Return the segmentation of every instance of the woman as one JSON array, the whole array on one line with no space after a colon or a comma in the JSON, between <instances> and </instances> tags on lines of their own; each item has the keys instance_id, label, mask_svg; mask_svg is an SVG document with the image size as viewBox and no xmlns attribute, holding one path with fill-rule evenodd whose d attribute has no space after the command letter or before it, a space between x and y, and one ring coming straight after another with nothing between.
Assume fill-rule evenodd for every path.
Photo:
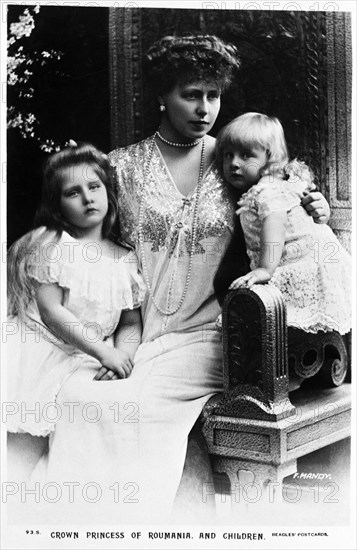
<instances>
[{"instance_id":1,"label":"woman","mask_svg":"<svg viewBox=\"0 0 357 550\"><path fill-rule=\"evenodd\" d=\"M154 44L147 54L146 72L155 86L162 118L158 131L146 140L111 153L110 158L117 171L119 184L118 195L121 236L132 243L137 250L148 291L142 310L143 322L143 340L135 356L131 377L110 384L93 382L94 372L79 368L64 385L58 397L58 404L64 411L66 403L76 403L72 417L64 414L57 424L49 451L48 479L101 480L101 488L118 480L120 513L127 519L140 513L150 521L168 517L181 479L189 433L207 400L222 389L221 340L214 323L220 311L213 289L214 275L232 236L235 203L219 176L214 161L215 140L208 135L219 113L221 93L226 89L239 62L236 49L211 36L187 36L183 37L166 37ZM307 199L317 216L329 209L319 193ZM83 419L83 409L91 401L101 407L95 422ZM134 482L129 509L119 496L128 482ZM113 377L104 367L96 377L106 381ZM116 420L114 402L119 406Z\"/></svg>"}]
</instances>

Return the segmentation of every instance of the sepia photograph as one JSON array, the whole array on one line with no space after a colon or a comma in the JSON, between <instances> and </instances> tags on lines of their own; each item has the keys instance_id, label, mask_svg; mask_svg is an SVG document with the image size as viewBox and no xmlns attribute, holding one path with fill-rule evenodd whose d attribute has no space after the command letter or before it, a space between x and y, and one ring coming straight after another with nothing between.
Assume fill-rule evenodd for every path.
<instances>
[{"instance_id":1,"label":"sepia photograph","mask_svg":"<svg viewBox=\"0 0 357 550\"><path fill-rule=\"evenodd\" d=\"M1 197L1 536L3 549L160 549L343 549L356 548L355 382L352 373L355 309L355 228L352 184L356 178L354 151L355 79L352 62L355 51L356 8L353 2L88 2L39 2L6 2L1 5L1 162L2 174Z\"/></svg>"}]
</instances>

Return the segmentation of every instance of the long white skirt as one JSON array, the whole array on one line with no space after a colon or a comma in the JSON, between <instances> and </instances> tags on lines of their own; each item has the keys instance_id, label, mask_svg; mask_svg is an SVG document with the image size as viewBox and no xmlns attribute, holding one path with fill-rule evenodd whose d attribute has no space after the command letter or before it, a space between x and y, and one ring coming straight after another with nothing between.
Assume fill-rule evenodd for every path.
<instances>
[{"instance_id":1,"label":"long white skirt","mask_svg":"<svg viewBox=\"0 0 357 550\"><path fill-rule=\"evenodd\" d=\"M80 368L66 381L56 400L62 414L51 437L48 459L33 475L33 481L39 480L48 486L57 484L62 488L61 499L49 508L53 521L58 510L63 521L67 518L77 521L103 523L114 520L131 523L144 520L162 522L169 521L172 507L182 474L187 446L187 437L207 400L216 393L222 391L222 346L220 333L211 328L193 332L168 334L140 346L135 357L135 366L129 379L114 381L94 381L95 370L91 368Z\"/></svg>"}]
</instances>

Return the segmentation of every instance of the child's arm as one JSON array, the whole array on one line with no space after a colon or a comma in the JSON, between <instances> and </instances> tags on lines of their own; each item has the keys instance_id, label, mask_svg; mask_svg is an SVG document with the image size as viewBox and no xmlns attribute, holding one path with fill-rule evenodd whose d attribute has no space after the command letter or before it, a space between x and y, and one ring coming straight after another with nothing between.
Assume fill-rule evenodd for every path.
<instances>
[{"instance_id":1,"label":"child's arm","mask_svg":"<svg viewBox=\"0 0 357 550\"><path fill-rule=\"evenodd\" d=\"M63 299L63 290L56 284L41 284L37 290L36 299L40 315L43 321L55 334L66 342L95 358L102 364L118 374L119 378L124 378L129 375L132 369L132 362L128 353L111 347L106 344L102 341L98 341L98 336L95 326L90 331L90 327L86 327L67 309L62 305Z\"/></svg>"},{"instance_id":2,"label":"child's arm","mask_svg":"<svg viewBox=\"0 0 357 550\"><path fill-rule=\"evenodd\" d=\"M234 289L245 286L250 287L254 284L268 282L271 278L280 261L285 241L285 237L287 217L286 211L278 211L269 215L263 220L260 238L260 254L258 267L245 275L233 281L229 288Z\"/></svg>"},{"instance_id":3,"label":"child's arm","mask_svg":"<svg viewBox=\"0 0 357 550\"><path fill-rule=\"evenodd\" d=\"M141 341L142 329L142 322L140 308L135 308L137 309L123 311L114 337L114 346L130 356L131 362ZM98 372L94 378L94 380L114 380L118 378L118 376L109 372L109 369L104 366Z\"/></svg>"}]
</instances>

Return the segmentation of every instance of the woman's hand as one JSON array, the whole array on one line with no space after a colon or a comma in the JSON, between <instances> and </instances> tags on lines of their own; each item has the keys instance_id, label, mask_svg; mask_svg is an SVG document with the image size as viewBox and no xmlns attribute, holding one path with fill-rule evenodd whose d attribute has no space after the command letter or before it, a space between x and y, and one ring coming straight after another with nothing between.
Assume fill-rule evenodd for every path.
<instances>
[{"instance_id":1,"label":"woman's hand","mask_svg":"<svg viewBox=\"0 0 357 550\"><path fill-rule=\"evenodd\" d=\"M103 350L99 359L102 365L102 367L94 378L94 380L113 380L127 378L130 374L133 368L132 360L127 352L114 348L108 346L104 343Z\"/></svg>"},{"instance_id":2,"label":"woman's hand","mask_svg":"<svg viewBox=\"0 0 357 550\"><path fill-rule=\"evenodd\" d=\"M237 279L232 282L229 288L233 290L242 287L246 287L250 288L253 284L264 283L268 282L272 278L268 270L264 268L258 268L253 270L247 274Z\"/></svg>"},{"instance_id":3,"label":"woman's hand","mask_svg":"<svg viewBox=\"0 0 357 550\"><path fill-rule=\"evenodd\" d=\"M330 208L325 198L319 191L314 191L303 195L301 202L302 205L305 209L314 219L315 223L324 224L328 222L330 217Z\"/></svg>"}]
</instances>

